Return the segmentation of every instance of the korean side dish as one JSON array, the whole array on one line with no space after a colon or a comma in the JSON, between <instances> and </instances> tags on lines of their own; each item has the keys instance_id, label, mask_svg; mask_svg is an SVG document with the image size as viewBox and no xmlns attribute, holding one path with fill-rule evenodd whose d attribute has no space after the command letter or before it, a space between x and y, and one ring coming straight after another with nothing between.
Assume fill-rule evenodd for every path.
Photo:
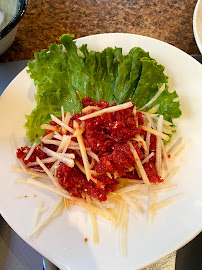
<instances>
[{"instance_id":1,"label":"korean side dish","mask_svg":"<svg viewBox=\"0 0 202 270\"><path fill-rule=\"evenodd\" d=\"M17 149L16 153L20 166L16 170L28 175L28 178L19 178L17 182L38 186L58 194L60 198L44 220L38 221L43 208L42 204L36 209L35 220L36 225L33 230L32 236L36 235L53 217L61 212L64 207L68 209L73 205L77 205L88 210L91 217L95 242L98 242L96 214L114 222L114 228L120 227L122 255L127 255L126 238L128 219L130 210L139 215L145 210L145 204L141 198L147 198L149 205L148 212L152 218L159 209L178 198L183 194L158 203L157 196L159 192L172 189L177 187L169 181L177 170L174 160L182 147L181 137L172 141L172 137L177 131L172 119L181 117L180 105L176 91L170 92L168 86L168 78L164 73L164 67L151 58L149 54L139 47L132 48L127 55L123 55L121 48L107 48L101 52L87 50L87 44L78 49L72 35L66 34L60 37L61 44L54 44L50 46L49 51L43 50L35 55L35 61L28 63L28 71L37 88L36 97L36 106L30 115L26 115L27 121L25 126L30 144Z\"/></svg>"}]
</instances>

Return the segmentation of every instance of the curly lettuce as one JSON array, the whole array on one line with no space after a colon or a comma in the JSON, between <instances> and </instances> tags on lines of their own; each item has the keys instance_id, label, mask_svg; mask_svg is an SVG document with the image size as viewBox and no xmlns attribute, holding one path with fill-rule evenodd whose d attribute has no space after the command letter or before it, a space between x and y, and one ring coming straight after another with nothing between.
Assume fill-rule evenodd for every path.
<instances>
[{"instance_id":1,"label":"curly lettuce","mask_svg":"<svg viewBox=\"0 0 202 270\"><path fill-rule=\"evenodd\" d=\"M163 84L166 84L166 89L150 107L159 104L158 114L163 114L165 119L170 121L174 118L178 118L181 114L179 102L172 101L178 97L176 92L170 93L168 90L168 78L164 73L164 67L149 56L149 53L138 47L132 48L127 55L122 55L122 48L113 48L109 47L101 52L93 51L88 51L86 44L78 49L72 35L65 34L60 37L61 44L53 44L49 47L49 51L45 50L35 53L35 61L28 63L28 72L33 80L37 88L37 92L35 97L37 104L31 114L26 116L27 120L25 125L27 132L27 137L32 144L36 138L41 136L44 132L40 127L41 124L50 122L50 114L52 113L59 117L61 114L61 106L63 106L65 111L72 113L79 113L82 108L81 98L89 96L95 101L99 101L100 99L107 100L111 104L115 103L120 104L125 102L129 99L136 103L136 107L140 107L147 103L157 92Z\"/></svg>"}]
</instances>

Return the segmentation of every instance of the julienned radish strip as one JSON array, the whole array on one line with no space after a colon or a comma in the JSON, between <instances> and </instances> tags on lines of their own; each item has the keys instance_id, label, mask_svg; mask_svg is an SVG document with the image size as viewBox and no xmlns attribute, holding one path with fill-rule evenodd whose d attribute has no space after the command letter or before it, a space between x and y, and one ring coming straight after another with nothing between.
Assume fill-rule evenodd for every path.
<instances>
[{"instance_id":1,"label":"julienned radish strip","mask_svg":"<svg viewBox=\"0 0 202 270\"><path fill-rule=\"evenodd\" d=\"M143 167L139 157L134 147L131 142L128 142L129 146L130 146L130 150L132 153L134 157L139 170L143 180L146 185L148 186L152 183L150 183L146 173Z\"/></svg>"},{"instance_id":2,"label":"julienned radish strip","mask_svg":"<svg viewBox=\"0 0 202 270\"><path fill-rule=\"evenodd\" d=\"M82 134L81 132L78 132L77 137L78 143L80 148L82 159L83 161L86 174L86 177L88 181L91 179L91 173L90 171L88 159L86 151L83 140ZM76 131L78 130L79 131L79 124L75 121L74 120L73 124Z\"/></svg>"},{"instance_id":3,"label":"julienned radish strip","mask_svg":"<svg viewBox=\"0 0 202 270\"><path fill-rule=\"evenodd\" d=\"M122 104L103 109L100 110L87 115L83 116L78 119L83 120L85 120L99 116L105 113L108 113L117 111L121 110L126 109L133 106L133 103L132 102L129 102Z\"/></svg>"},{"instance_id":4,"label":"julienned radish strip","mask_svg":"<svg viewBox=\"0 0 202 270\"><path fill-rule=\"evenodd\" d=\"M160 137L166 141L169 141L170 137L167 135L160 132L158 132L158 131L148 127L144 126L140 125L142 126L138 126L141 128L146 131L149 131L150 133Z\"/></svg>"}]
</instances>

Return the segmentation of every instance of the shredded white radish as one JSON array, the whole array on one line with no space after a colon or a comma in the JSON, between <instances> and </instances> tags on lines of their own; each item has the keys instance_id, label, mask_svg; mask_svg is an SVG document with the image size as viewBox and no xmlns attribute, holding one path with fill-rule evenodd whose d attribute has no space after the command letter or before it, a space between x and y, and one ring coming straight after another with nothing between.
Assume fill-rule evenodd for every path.
<instances>
[{"instance_id":1,"label":"shredded white radish","mask_svg":"<svg viewBox=\"0 0 202 270\"><path fill-rule=\"evenodd\" d=\"M127 204L125 204L123 209L122 210L121 220L120 225L120 243L121 253L123 257L126 257L127 255L127 230L128 224L129 212L129 208Z\"/></svg>"},{"instance_id":2,"label":"shredded white radish","mask_svg":"<svg viewBox=\"0 0 202 270\"><path fill-rule=\"evenodd\" d=\"M168 154L170 154L171 151L181 142L182 142L182 137L176 137L175 139L174 137L170 144L166 145L165 148Z\"/></svg>"},{"instance_id":3,"label":"shredded white radish","mask_svg":"<svg viewBox=\"0 0 202 270\"><path fill-rule=\"evenodd\" d=\"M138 167L143 180L146 185L150 185L150 183L148 179L147 175L144 169L137 153L134 147L131 142L128 142L129 146L130 146L130 150L132 153L135 159L136 163Z\"/></svg>"},{"instance_id":4,"label":"shredded white radish","mask_svg":"<svg viewBox=\"0 0 202 270\"><path fill-rule=\"evenodd\" d=\"M64 197L71 200L72 199L68 192L68 191L65 190L60 187L58 189L55 185L51 184L47 184L37 180L35 180L32 178L26 179L22 179L22 178L20 179L16 179L15 182L27 184L42 188L43 189L47 190Z\"/></svg>"},{"instance_id":5,"label":"shredded white radish","mask_svg":"<svg viewBox=\"0 0 202 270\"><path fill-rule=\"evenodd\" d=\"M47 174L34 171L35 170L28 169L30 170L26 169L25 170L21 168L16 166L12 166L11 169L13 172L24 173L22 174L30 175L41 178L44 178L50 180L50 179Z\"/></svg>"},{"instance_id":6,"label":"shredded white radish","mask_svg":"<svg viewBox=\"0 0 202 270\"><path fill-rule=\"evenodd\" d=\"M88 111L93 109L94 110L99 111L101 108L97 106L88 106L82 109L82 113L87 113Z\"/></svg>"},{"instance_id":7,"label":"shredded white radish","mask_svg":"<svg viewBox=\"0 0 202 270\"><path fill-rule=\"evenodd\" d=\"M48 215L44 219L42 222L40 222L38 226L34 228L34 229L31 234L30 237L34 237L37 236L38 233L52 220L55 214L58 210L58 208L62 206L62 204L64 204L63 198L61 197L55 204Z\"/></svg>"},{"instance_id":8,"label":"shredded white radish","mask_svg":"<svg viewBox=\"0 0 202 270\"><path fill-rule=\"evenodd\" d=\"M156 204L157 199L157 195L154 191L154 187L152 186L150 186L149 189L149 201L148 205L149 203L148 207L149 211L148 212L148 224L151 225L153 223L154 217L156 213L156 210L151 208L153 207L152 206Z\"/></svg>"},{"instance_id":9,"label":"shredded white radish","mask_svg":"<svg viewBox=\"0 0 202 270\"><path fill-rule=\"evenodd\" d=\"M115 180L116 179L120 176L119 175L118 171L115 171L114 176Z\"/></svg>"},{"instance_id":10,"label":"shredded white radish","mask_svg":"<svg viewBox=\"0 0 202 270\"><path fill-rule=\"evenodd\" d=\"M156 168L159 175L160 176L161 176L161 172L162 170L161 166L162 160L162 140L158 135L156 145ZM162 131L163 119L163 115L160 115L158 119L157 128L158 132L161 133Z\"/></svg>"},{"instance_id":11,"label":"shredded white radish","mask_svg":"<svg viewBox=\"0 0 202 270\"><path fill-rule=\"evenodd\" d=\"M100 161L98 156L93 152L90 150L88 150L87 153L89 156L98 162Z\"/></svg>"},{"instance_id":12,"label":"shredded white radish","mask_svg":"<svg viewBox=\"0 0 202 270\"><path fill-rule=\"evenodd\" d=\"M41 159L42 164L43 163L51 163L56 161L56 158L52 157L47 157L49 158ZM38 165L38 164L37 160L36 162L31 162L27 164L28 167L32 167Z\"/></svg>"},{"instance_id":13,"label":"shredded white radish","mask_svg":"<svg viewBox=\"0 0 202 270\"><path fill-rule=\"evenodd\" d=\"M75 160L75 163L77 166L82 172L83 173L86 175L86 172L84 168L80 163L79 161Z\"/></svg>"},{"instance_id":14,"label":"shredded white radish","mask_svg":"<svg viewBox=\"0 0 202 270\"><path fill-rule=\"evenodd\" d=\"M42 201L40 201L37 206L35 212L33 221L32 225L32 229L36 229L35 228L39 222L40 216L43 211L44 202Z\"/></svg>"},{"instance_id":15,"label":"shredded white radish","mask_svg":"<svg viewBox=\"0 0 202 270\"><path fill-rule=\"evenodd\" d=\"M165 127L165 125L162 130L163 133L169 134L173 134L173 131L176 129L171 129L170 126ZM169 127L169 128L168 129L168 127Z\"/></svg>"},{"instance_id":16,"label":"shredded white radish","mask_svg":"<svg viewBox=\"0 0 202 270\"><path fill-rule=\"evenodd\" d=\"M163 84L160 89L159 89L155 95L150 101L140 108L137 110L141 110L140 111L145 109L151 105L161 94L165 89L165 84Z\"/></svg>"},{"instance_id":17,"label":"shredded white radish","mask_svg":"<svg viewBox=\"0 0 202 270\"><path fill-rule=\"evenodd\" d=\"M79 146L78 142L72 141L74 140L71 140L70 145L71 146Z\"/></svg>"},{"instance_id":18,"label":"shredded white radish","mask_svg":"<svg viewBox=\"0 0 202 270\"><path fill-rule=\"evenodd\" d=\"M114 215L117 221L118 222L114 224L113 230L115 231L118 227L121 221L122 210L124 205L124 204L119 201L121 200L115 199L116 205L116 207L114 211Z\"/></svg>"},{"instance_id":19,"label":"shredded white radish","mask_svg":"<svg viewBox=\"0 0 202 270\"><path fill-rule=\"evenodd\" d=\"M147 120L150 124L150 128L155 129L156 129L156 124L150 114L145 112L142 112L143 115L145 115ZM147 131L150 132L150 129Z\"/></svg>"},{"instance_id":20,"label":"shredded white radish","mask_svg":"<svg viewBox=\"0 0 202 270\"><path fill-rule=\"evenodd\" d=\"M61 141L63 137L61 134L55 131L54 134L54 138L55 138Z\"/></svg>"},{"instance_id":21,"label":"shredded white radish","mask_svg":"<svg viewBox=\"0 0 202 270\"><path fill-rule=\"evenodd\" d=\"M160 106L160 104L158 104L156 105L149 110L147 112L151 114L155 114L158 110Z\"/></svg>"},{"instance_id":22,"label":"shredded white radish","mask_svg":"<svg viewBox=\"0 0 202 270\"><path fill-rule=\"evenodd\" d=\"M37 143L34 143L31 147L25 158L25 160L28 160L30 158L34 151L37 146Z\"/></svg>"},{"instance_id":23,"label":"shredded white radish","mask_svg":"<svg viewBox=\"0 0 202 270\"><path fill-rule=\"evenodd\" d=\"M169 126L173 125L173 123L168 121L164 119L163 124L167 126Z\"/></svg>"},{"instance_id":24,"label":"shredded white radish","mask_svg":"<svg viewBox=\"0 0 202 270\"><path fill-rule=\"evenodd\" d=\"M65 125L67 125L68 127L69 123L69 122L72 116L71 115L68 111L65 116L63 121ZM64 136L67 132L67 129L64 127L62 127L62 133Z\"/></svg>"},{"instance_id":25,"label":"shredded white radish","mask_svg":"<svg viewBox=\"0 0 202 270\"><path fill-rule=\"evenodd\" d=\"M139 143L140 141L140 145L145 149L143 150L147 151L147 145L145 141L143 139L139 134L137 134L134 140L138 141Z\"/></svg>"},{"instance_id":26,"label":"shredded white radish","mask_svg":"<svg viewBox=\"0 0 202 270\"><path fill-rule=\"evenodd\" d=\"M67 153L63 151L63 152L59 154L62 156L67 157L71 159L75 159L75 154L71 153Z\"/></svg>"},{"instance_id":27,"label":"shredded white radish","mask_svg":"<svg viewBox=\"0 0 202 270\"><path fill-rule=\"evenodd\" d=\"M83 121L79 127L78 125L78 127L74 133L72 137L77 137L77 135L79 135L83 133L85 129L85 122Z\"/></svg>"},{"instance_id":28,"label":"shredded white radish","mask_svg":"<svg viewBox=\"0 0 202 270\"><path fill-rule=\"evenodd\" d=\"M169 141L170 137L167 135L157 131L158 130L155 130L151 128L149 128L145 126L140 126L143 130L148 131L152 134L153 134L165 140L165 141Z\"/></svg>"},{"instance_id":29,"label":"shredded white radish","mask_svg":"<svg viewBox=\"0 0 202 270\"><path fill-rule=\"evenodd\" d=\"M97 243L99 239L98 234L98 230L96 217L98 215L113 222L115 230L119 225L120 231L121 252L123 256L127 256L127 231L129 215L129 209L132 209L139 215L145 212L145 200L149 197L149 221L153 220L154 216L158 210L184 195L180 194L169 199L158 203L158 195L164 196L164 192L168 191L177 187L177 185L170 185L169 180L176 172L178 168L175 168L172 172L172 165L167 155L171 155L172 160L180 150L182 146L181 141L177 141L169 148L165 147L162 140L168 141L171 138L166 134L172 134L175 129L172 123L164 120L162 115L155 114L159 108L159 104L155 106L147 112L142 112L144 125L138 125L138 120L136 114L136 107L134 106L133 111L134 121L136 121L136 128L142 128L148 134L143 133L137 134L127 142L134 158L132 164L125 168L126 175L122 177L118 167L115 167L113 173L105 172L110 182L115 179L119 182L115 191L107 194L107 201L101 202L103 198L101 193L99 198L90 197L88 187L81 191L81 198L74 197L60 185L58 178L56 176L61 162L72 168L76 165L86 177L88 181L91 180L96 184L98 188L107 189L107 184L102 182L102 173L98 173L96 167L99 162L103 162L102 157L100 153L91 149L86 141L86 134L88 130L85 131L85 120L99 116L105 113L110 113L129 108L133 106L132 101L122 104L103 109L97 106L88 106L81 111L86 114L92 109L96 111L73 121L73 129L68 125L72 116L68 111L66 115L62 106L61 111L62 120L51 114L51 119L58 125L54 126L45 124L40 127L51 132L40 139L43 144L59 146L56 151L50 150L56 148L43 147L33 144L29 151L25 152L26 156L25 161L30 158L35 148L38 147L49 156L41 160L37 157L35 162L25 163L22 169L17 168L18 171L32 176L27 179L23 178L16 179L15 182L27 184L41 188L55 193L61 197L44 219L40 221L40 216L43 209L43 205L42 201L37 207L34 216L32 237L37 235L55 216L60 214L64 209L72 205L76 205L88 211L90 215L92 224L94 242ZM148 167L144 164L149 161L156 153L156 166L159 177L165 175L164 182L156 184L150 183L151 180L147 171ZM145 109L153 103L165 89L162 87L151 100L140 109ZM151 134L157 136L156 151L151 151L150 140L151 142ZM132 142L135 140L139 146L142 155L141 160ZM29 169L25 166L33 167L40 164L42 173ZM52 183L48 184L39 178L44 178L49 179ZM77 159L77 154L82 158L83 166ZM130 179L132 173L134 173L134 179ZM46 164L53 163L52 168ZM37 176L39 180L33 179ZM67 135L69 131L72 135Z\"/></svg>"},{"instance_id":30,"label":"shredded white radish","mask_svg":"<svg viewBox=\"0 0 202 270\"><path fill-rule=\"evenodd\" d=\"M126 182L136 184L144 184L143 180L136 179L124 178L121 177L121 178L116 179L120 182Z\"/></svg>"},{"instance_id":31,"label":"shredded white radish","mask_svg":"<svg viewBox=\"0 0 202 270\"><path fill-rule=\"evenodd\" d=\"M142 161L142 165L147 162L148 162L150 158L154 156L154 152L152 152Z\"/></svg>"},{"instance_id":32,"label":"shredded white radish","mask_svg":"<svg viewBox=\"0 0 202 270\"><path fill-rule=\"evenodd\" d=\"M50 169L51 174L55 175L53 176L56 177L57 169L59 165L60 161L60 160L57 159L54 163Z\"/></svg>"},{"instance_id":33,"label":"shredded white radish","mask_svg":"<svg viewBox=\"0 0 202 270\"><path fill-rule=\"evenodd\" d=\"M45 147L44 146L43 151L48 155L54 157L61 161L70 167L74 167L74 160L71 159L67 157L62 156L61 154L53 151Z\"/></svg>"},{"instance_id":34,"label":"shredded white radish","mask_svg":"<svg viewBox=\"0 0 202 270\"><path fill-rule=\"evenodd\" d=\"M67 126L68 125L72 116L71 115L68 111L65 116L64 122Z\"/></svg>"},{"instance_id":35,"label":"shredded white radish","mask_svg":"<svg viewBox=\"0 0 202 270\"><path fill-rule=\"evenodd\" d=\"M85 173L88 181L89 180L91 179L91 174L89 166L89 164L87 156L86 150L83 140L81 132L80 135L78 132L77 138L80 149L83 162L85 170ZM74 120L74 125L75 129L78 129L79 128L79 124L75 121Z\"/></svg>"},{"instance_id":36,"label":"shredded white radish","mask_svg":"<svg viewBox=\"0 0 202 270\"><path fill-rule=\"evenodd\" d=\"M106 211L108 211L107 207L108 208L112 209L115 208L116 205L114 203L110 203L106 201L101 202L97 199L92 197L93 198L91 198L94 203L102 209Z\"/></svg>"},{"instance_id":37,"label":"shredded white radish","mask_svg":"<svg viewBox=\"0 0 202 270\"><path fill-rule=\"evenodd\" d=\"M73 134L74 132L74 130L66 124L64 123L59 119L52 114L50 115L52 120L53 121L59 125L64 128L68 131Z\"/></svg>"},{"instance_id":38,"label":"shredded white radish","mask_svg":"<svg viewBox=\"0 0 202 270\"><path fill-rule=\"evenodd\" d=\"M79 150L80 150L80 148L79 144L77 145L71 145L67 148L69 149L76 150L74 151ZM88 147L86 147L86 151L90 150L90 148Z\"/></svg>"},{"instance_id":39,"label":"shredded white radish","mask_svg":"<svg viewBox=\"0 0 202 270\"><path fill-rule=\"evenodd\" d=\"M135 185L129 185L129 186L118 189L117 189L115 193L118 194L126 193L132 191L136 190L140 187L139 186L138 184L133 184Z\"/></svg>"},{"instance_id":40,"label":"shredded white radish","mask_svg":"<svg viewBox=\"0 0 202 270\"><path fill-rule=\"evenodd\" d=\"M148 131L147 130L146 141L146 145L147 147L145 151L145 158L147 158L149 156L150 144L151 133ZM150 128L151 128L151 121L149 121L147 127Z\"/></svg>"},{"instance_id":41,"label":"shredded white radish","mask_svg":"<svg viewBox=\"0 0 202 270\"><path fill-rule=\"evenodd\" d=\"M49 139L51 140L48 139L44 139L44 137L41 141L45 144L49 144L53 145L60 146L61 142L62 141L54 140Z\"/></svg>"},{"instance_id":42,"label":"shredded white radish","mask_svg":"<svg viewBox=\"0 0 202 270\"><path fill-rule=\"evenodd\" d=\"M175 175L180 168L178 165L177 167L176 167L170 172L168 174L164 179L164 183L168 182L171 178L172 177Z\"/></svg>"},{"instance_id":43,"label":"shredded white radish","mask_svg":"<svg viewBox=\"0 0 202 270\"><path fill-rule=\"evenodd\" d=\"M42 129L50 131L54 131L58 132L59 130L60 129L56 126L54 126L46 124L43 124L39 127Z\"/></svg>"},{"instance_id":44,"label":"shredded white radish","mask_svg":"<svg viewBox=\"0 0 202 270\"><path fill-rule=\"evenodd\" d=\"M139 178L142 178L139 168L137 165L137 162L134 166Z\"/></svg>"},{"instance_id":45,"label":"shredded white radish","mask_svg":"<svg viewBox=\"0 0 202 270\"><path fill-rule=\"evenodd\" d=\"M119 105L114 106L107 108L99 110L101 111L94 112L90 114L83 116L78 119L82 120L85 120L95 117L102 115L104 113L108 113L117 111L121 110L126 109L133 106L133 103L132 102L129 102Z\"/></svg>"},{"instance_id":46,"label":"shredded white radish","mask_svg":"<svg viewBox=\"0 0 202 270\"><path fill-rule=\"evenodd\" d=\"M128 195L124 194L120 194L120 195L129 206L139 215L141 215L141 213L137 206L137 205L134 200L135 199L130 198Z\"/></svg>"},{"instance_id":47,"label":"shredded white radish","mask_svg":"<svg viewBox=\"0 0 202 270\"><path fill-rule=\"evenodd\" d=\"M164 144L162 142L162 150L164 162L166 169L170 171L171 170L171 166L168 158L168 155L165 148Z\"/></svg>"},{"instance_id":48,"label":"shredded white radish","mask_svg":"<svg viewBox=\"0 0 202 270\"><path fill-rule=\"evenodd\" d=\"M183 142L179 142L179 143L176 147L172 149L173 150L169 152L170 158L172 158L176 156L174 155L178 155L177 154L184 146Z\"/></svg>"},{"instance_id":49,"label":"shredded white radish","mask_svg":"<svg viewBox=\"0 0 202 270\"><path fill-rule=\"evenodd\" d=\"M53 176L49 169L44 165L38 157L37 156L36 160L38 163L49 177L56 187L61 188L60 184L58 182L57 178Z\"/></svg>"},{"instance_id":50,"label":"shredded white radish","mask_svg":"<svg viewBox=\"0 0 202 270\"><path fill-rule=\"evenodd\" d=\"M97 222L96 218L95 213L91 212L91 199L89 195L87 193L86 196L86 200L89 205L89 208L92 225L93 230L94 242L94 243L98 243L98 233Z\"/></svg>"},{"instance_id":51,"label":"shredded white radish","mask_svg":"<svg viewBox=\"0 0 202 270\"><path fill-rule=\"evenodd\" d=\"M173 126L167 125L165 124L163 120L163 128L166 130L175 131L176 129L176 127L171 127Z\"/></svg>"},{"instance_id":52,"label":"shredded white radish","mask_svg":"<svg viewBox=\"0 0 202 270\"><path fill-rule=\"evenodd\" d=\"M60 144L58 149L57 152L60 153L64 151L65 153L71 141L71 136L63 135L63 137L61 141L61 144Z\"/></svg>"},{"instance_id":53,"label":"shredded white radish","mask_svg":"<svg viewBox=\"0 0 202 270\"><path fill-rule=\"evenodd\" d=\"M61 106L61 112L62 122L64 122L64 117L65 119L64 114L64 108L65 107Z\"/></svg>"},{"instance_id":54,"label":"shredded white radish","mask_svg":"<svg viewBox=\"0 0 202 270\"><path fill-rule=\"evenodd\" d=\"M108 172L106 173L108 177L112 179L112 176L110 172Z\"/></svg>"},{"instance_id":55,"label":"shredded white radish","mask_svg":"<svg viewBox=\"0 0 202 270\"><path fill-rule=\"evenodd\" d=\"M90 210L92 212L105 218L109 220L115 224L117 223L117 221L112 213L110 213L110 211L102 209L93 205L91 205ZM74 204L75 204L83 208L88 210L89 212L89 207L88 203L85 202L77 199L78 198L74 198Z\"/></svg>"},{"instance_id":56,"label":"shredded white radish","mask_svg":"<svg viewBox=\"0 0 202 270\"><path fill-rule=\"evenodd\" d=\"M51 140L53 138L54 134L53 130L51 133L50 131L47 135L43 136L42 140Z\"/></svg>"},{"instance_id":57,"label":"shredded white radish","mask_svg":"<svg viewBox=\"0 0 202 270\"><path fill-rule=\"evenodd\" d=\"M133 113L134 117L136 117L136 113L137 109L136 111L136 106L135 105L133 109Z\"/></svg>"},{"instance_id":58,"label":"shredded white radish","mask_svg":"<svg viewBox=\"0 0 202 270\"><path fill-rule=\"evenodd\" d=\"M90 171L95 165L95 160L93 158L92 161L90 165L89 164Z\"/></svg>"},{"instance_id":59,"label":"shredded white radish","mask_svg":"<svg viewBox=\"0 0 202 270\"><path fill-rule=\"evenodd\" d=\"M161 188L155 189L154 192L163 192L171 190L177 188L177 185L171 185L173 186L169 186Z\"/></svg>"},{"instance_id":60,"label":"shredded white radish","mask_svg":"<svg viewBox=\"0 0 202 270\"><path fill-rule=\"evenodd\" d=\"M152 205L151 208L151 210L157 210L165 206L166 206L172 202L173 202L178 199L184 196L184 194L182 193L180 194L179 194L175 196L160 203Z\"/></svg>"}]
</instances>

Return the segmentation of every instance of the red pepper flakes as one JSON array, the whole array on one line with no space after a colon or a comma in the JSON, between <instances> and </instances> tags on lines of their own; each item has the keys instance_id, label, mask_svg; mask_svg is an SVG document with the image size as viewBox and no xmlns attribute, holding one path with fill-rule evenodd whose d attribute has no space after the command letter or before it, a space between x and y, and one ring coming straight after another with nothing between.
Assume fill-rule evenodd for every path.
<instances>
[{"instance_id":1,"label":"red pepper flakes","mask_svg":"<svg viewBox=\"0 0 202 270\"><path fill-rule=\"evenodd\" d=\"M168 158L171 158L171 155L169 153Z\"/></svg>"},{"instance_id":2,"label":"red pepper flakes","mask_svg":"<svg viewBox=\"0 0 202 270\"><path fill-rule=\"evenodd\" d=\"M88 242L88 238L84 238L84 242L87 243Z\"/></svg>"},{"instance_id":3,"label":"red pepper flakes","mask_svg":"<svg viewBox=\"0 0 202 270\"><path fill-rule=\"evenodd\" d=\"M26 198L29 197L25 195L24 197Z\"/></svg>"},{"instance_id":4,"label":"red pepper flakes","mask_svg":"<svg viewBox=\"0 0 202 270\"><path fill-rule=\"evenodd\" d=\"M36 195L33 196L36 197Z\"/></svg>"}]
</instances>

